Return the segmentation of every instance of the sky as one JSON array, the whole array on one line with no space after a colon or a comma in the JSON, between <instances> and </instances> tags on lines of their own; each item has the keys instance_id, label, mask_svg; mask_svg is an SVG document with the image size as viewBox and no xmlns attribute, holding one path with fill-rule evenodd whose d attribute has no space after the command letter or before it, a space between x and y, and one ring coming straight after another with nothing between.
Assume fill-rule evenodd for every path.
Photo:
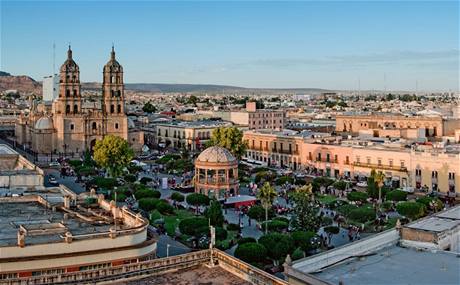
<instances>
[{"instance_id":1,"label":"sky","mask_svg":"<svg viewBox=\"0 0 460 285\"><path fill-rule=\"evenodd\" d=\"M213 2L99 1L0 1L0 70L17 75L28 75L38 80L53 73L53 42L56 47L56 71L65 60L67 47L70 42L75 60L80 67L81 81L102 81L102 66L108 61L112 42L117 53L117 58L124 68L126 83L167 83L222 84L246 87L281 88L317 88L351 90L390 90L459 91L459 1L324 1L269 2L255 1Z\"/></svg>"}]
</instances>

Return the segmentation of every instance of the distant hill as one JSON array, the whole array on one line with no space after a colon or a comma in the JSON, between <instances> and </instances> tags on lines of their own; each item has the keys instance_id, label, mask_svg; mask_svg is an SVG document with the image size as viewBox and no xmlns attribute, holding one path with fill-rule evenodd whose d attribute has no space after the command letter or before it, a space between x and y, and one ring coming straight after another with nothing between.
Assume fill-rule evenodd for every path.
<instances>
[{"instance_id":1,"label":"distant hill","mask_svg":"<svg viewBox=\"0 0 460 285\"><path fill-rule=\"evenodd\" d=\"M30 93L41 94L41 83L36 81L30 77L23 75L17 76L13 76L6 72L0 71L0 91L11 90L16 90L22 93Z\"/></svg>"},{"instance_id":2,"label":"distant hill","mask_svg":"<svg viewBox=\"0 0 460 285\"><path fill-rule=\"evenodd\" d=\"M143 92L179 93L199 93L218 94L223 92L227 93L242 94L266 94L289 93L316 93L327 92L330 90L315 88L284 88L280 89L266 88L247 88L235 86L223 85L201 84L176 84L154 83L125 83L125 89L134 91ZM36 94L41 94L41 82L38 82L27 76L14 76L6 72L0 71L0 92L6 90L18 90L19 92L28 93L33 92ZM82 84L82 90L90 90L97 91L101 89L101 83L97 82L86 82Z\"/></svg>"}]
</instances>

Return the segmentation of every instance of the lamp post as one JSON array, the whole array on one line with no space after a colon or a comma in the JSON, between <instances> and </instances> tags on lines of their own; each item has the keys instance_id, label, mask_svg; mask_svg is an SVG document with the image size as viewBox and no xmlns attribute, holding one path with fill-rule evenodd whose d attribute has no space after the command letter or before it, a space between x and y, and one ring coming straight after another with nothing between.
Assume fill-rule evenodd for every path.
<instances>
[{"instance_id":1,"label":"lamp post","mask_svg":"<svg viewBox=\"0 0 460 285\"><path fill-rule=\"evenodd\" d=\"M166 252L167 257L169 257L169 251L170 245L168 242Z\"/></svg>"}]
</instances>

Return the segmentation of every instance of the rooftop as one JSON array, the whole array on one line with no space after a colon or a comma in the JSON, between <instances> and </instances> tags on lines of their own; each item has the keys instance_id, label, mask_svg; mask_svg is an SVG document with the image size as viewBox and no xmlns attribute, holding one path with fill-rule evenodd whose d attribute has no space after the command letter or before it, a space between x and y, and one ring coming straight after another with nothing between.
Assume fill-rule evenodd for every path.
<instances>
[{"instance_id":1,"label":"rooftop","mask_svg":"<svg viewBox=\"0 0 460 285\"><path fill-rule=\"evenodd\" d=\"M421 219L415 222L406 225L407 228L415 229L433 232L443 232L454 228L458 225L460 224L460 219L454 220L456 219L447 219L433 216L425 219ZM460 207L455 207L459 209L460 209Z\"/></svg>"},{"instance_id":2,"label":"rooftop","mask_svg":"<svg viewBox=\"0 0 460 285\"><path fill-rule=\"evenodd\" d=\"M351 258L335 265L324 269L321 272L313 273L314 276L334 284L338 284L341 280L344 284L450 284L460 284L460 276L459 272L460 264L460 259L453 253L440 251L434 252L418 251L414 249L404 248L395 245L383 249L367 256Z\"/></svg>"},{"instance_id":3,"label":"rooftop","mask_svg":"<svg viewBox=\"0 0 460 285\"><path fill-rule=\"evenodd\" d=\"M197 120L195 121L174 121L162 123L157 124L159 125L166 126L173 126L189 128L196 128L213 127L226 126L231 125L231 123L226 121L214 120Z\"/></svg>"},{"instance_id":4,"label":"rooftop","mask_svg":"<svg viewBox=\"0 0 460 285\"><path fill-rule=\"evenodd\" d=\"M64 211L61 207L55 204L56 210L54 211L38 201L37 196L29 195L28 196L9 198L0 198L0 247L5 246L13 246L17 244L17 232L21 226L28 231L25 245L55 242L63 241L64 232L70 232L73 236L108 232L109 228L113 226L113 221L112 216L102 209L98 208L87 208L80 206L75 207L68 211ZM128 228L120 221L117 225L118 230ZM55 203L58 203L57 199L53 199ZM59 204L62 205L62 198Z\"/></svg>"}]
</instances>

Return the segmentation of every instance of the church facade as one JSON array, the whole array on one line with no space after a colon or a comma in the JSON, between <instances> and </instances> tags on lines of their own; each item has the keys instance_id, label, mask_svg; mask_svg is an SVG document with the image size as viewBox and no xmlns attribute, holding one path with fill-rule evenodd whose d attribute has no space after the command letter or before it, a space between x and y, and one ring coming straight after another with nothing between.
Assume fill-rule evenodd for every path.
<instances>
[{"instance_id":1,"label":"church facade","mask_svg":"<svg viewBox=\"0 0 460 285\"><path fill-rule=\"evenodd\" d=\"M93 148L97 140L101 140L105 135L115 135L121 137L127 141L135 151L141 151L144 141L143 132L135 128L134 124L126 115L123 76L123 68L116 59L113 47L111 53L110 59L103 69L102 93L100 102L87 102L83 98L81 93L80 74L79 67L73 59L71 47L69 47L66 60L60 69L59 95L50 105L45 102L38 103L32 100L29 114L20 114L15 130L17 143L25 145L38 154L62 154L66 155L83 152Z\"/></svg>"}]
</instances>

